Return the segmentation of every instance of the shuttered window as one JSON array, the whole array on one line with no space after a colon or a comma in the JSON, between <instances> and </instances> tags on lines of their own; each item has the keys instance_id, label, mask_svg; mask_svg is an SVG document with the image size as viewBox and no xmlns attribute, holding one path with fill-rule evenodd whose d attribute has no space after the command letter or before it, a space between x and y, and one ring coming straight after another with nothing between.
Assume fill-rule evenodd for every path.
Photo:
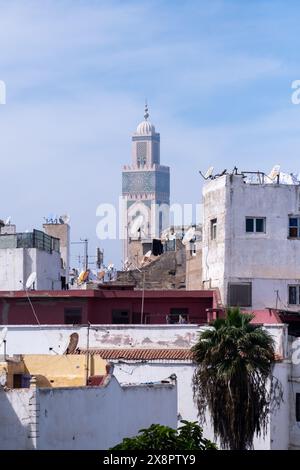
<instances>
[{"instance_id":1,"label":"shuttered window","mask_svg":"<svg viewBox=\"0 0 300 470\"><path fill-rule=\"evenodd\" d=\"M229 283L228 286L228 302L229 306L251 307L252 303L252 284L250 283Z\"/></svg>"}]
</instances>

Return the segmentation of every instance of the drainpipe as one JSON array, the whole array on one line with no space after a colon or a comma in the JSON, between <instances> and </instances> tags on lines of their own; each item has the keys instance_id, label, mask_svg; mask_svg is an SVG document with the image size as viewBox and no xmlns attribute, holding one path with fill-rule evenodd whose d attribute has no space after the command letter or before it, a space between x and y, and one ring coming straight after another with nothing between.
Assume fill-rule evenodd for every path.
<instances>
[{"instance_id":1,"label":"drainpipe","mask_svg":"<svg viewBox=\"0 0 300 470\"><path fill-rule=\"evenodd\" d=\"M29 432L28 437L31 441L33 450L38 450L39 426L40 407L38 391L36 384L36 377L33 376L30 381L30 387L29 410Z\"/></svg>"}]
</instances>

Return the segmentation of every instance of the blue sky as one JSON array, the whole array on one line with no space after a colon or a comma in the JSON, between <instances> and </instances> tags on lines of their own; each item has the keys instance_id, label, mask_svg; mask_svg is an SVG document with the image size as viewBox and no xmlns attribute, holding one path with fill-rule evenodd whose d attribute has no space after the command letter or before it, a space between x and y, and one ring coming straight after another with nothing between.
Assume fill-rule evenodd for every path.
<instances>
[{"instance_id":1,"label":"blue sky","mask_svg":"<svg viewBox=\"0 0 300 470\"><path fill-rule=\"evenodd\" d=\"M7 105L0 106L1 218L11 215L19 231L40 227L48 213L71 213L72 240L88 236L92 256L97 245L104 248L106 261L118 264L121 256L121 243L117 241L99 241L96 237L96 207L102 203L116 203L121 191L121 167L131 160L131 135L142 118L145 96L149 103L151 119L161 134L161 161L171 167L171 202L197 204L201 197L201 180L197 171L213 164L217 170L234 168L269 171L277 162L287 171L299 172L300 124L300 107L291 103L291 81L300 79L299 60L299 38L300 4L297 0L201 0L106 1L96 0L0 0L0 79L5 81L7 88ZM73 251L74 257L79 251L78 244Z\"/></svg>"}]
</instances>

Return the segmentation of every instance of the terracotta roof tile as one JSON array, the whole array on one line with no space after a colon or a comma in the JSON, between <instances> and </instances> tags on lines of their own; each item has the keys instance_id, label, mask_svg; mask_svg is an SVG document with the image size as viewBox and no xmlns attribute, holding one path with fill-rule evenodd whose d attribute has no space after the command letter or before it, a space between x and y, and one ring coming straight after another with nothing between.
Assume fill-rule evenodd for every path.
<instances>
[{"instance_id":1,"label":"terracotta roof tile","mask_svg":"<svg viewBox=\"0 0 300 470\"><path fill-rule=\"evenodd\" d=\"M148 349L144 348L136 349L128 349L90 349L90 354L92 355L96 354L101 356L104 359L115 359L138 360L193 360L193 353L188 349ZM86 354L86 350L77 350L77 354Z\"/></svg>"}]
</instances>

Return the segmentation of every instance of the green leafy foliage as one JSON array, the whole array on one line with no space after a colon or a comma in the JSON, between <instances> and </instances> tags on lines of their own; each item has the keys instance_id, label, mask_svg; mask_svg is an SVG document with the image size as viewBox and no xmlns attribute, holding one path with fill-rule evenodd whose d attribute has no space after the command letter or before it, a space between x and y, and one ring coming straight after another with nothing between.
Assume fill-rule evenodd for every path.
<instances>
[{"instance_id":1,"label":"green leafy foliage","mask_svg":"<svg viewBox=\"0 0 300 470\"><path fill-rule=\"evenodd\" d=\"M205 422L205 414L207 409L209 410L215 434L215 438L219 437L222 447L226 449L247 449L252 448L255 433L259 435L266 433L270 407L276 397L278 407L282 399L282 391L280 383L274 378L271 379L271 387L268 386L272 370L272 363L274 359L274 343L272 337L261 327L250 323L253 316L241 313L238 308L228 309L225 319L218 319L211 324L211 328L202 332L196 345L192 348L197 366L193 378L193 386L194 398L198 408L200 423Z\"/></svg>"},{"instance_id":2,"label":"green leafy foliage","mask_svg":"<svg viewBox=\"0 0 300 470\"><path fill-rule=\"evenodd\" d=\"M217 450L216 445L207 439L203 438L202 429L196 422L190 422L182 420L183 425L176 430L169 427L157 424L153 424L147 429L142 429L136 437L130 438L126 438L119 444L111 449L109 450L136 450L157 451L162 450L166 452L170 452L182 450L190 451L199 450Z\"/></svg>"}]
</instances>

